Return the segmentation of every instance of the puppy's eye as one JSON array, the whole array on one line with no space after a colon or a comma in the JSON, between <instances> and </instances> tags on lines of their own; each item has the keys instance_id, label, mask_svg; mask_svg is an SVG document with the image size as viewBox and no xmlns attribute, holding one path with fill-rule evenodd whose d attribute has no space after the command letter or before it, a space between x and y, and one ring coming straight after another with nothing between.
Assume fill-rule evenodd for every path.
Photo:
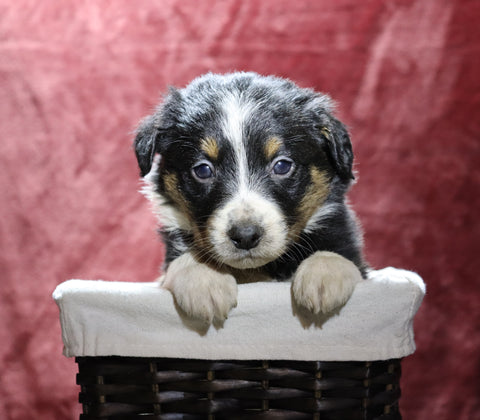
<instances>
[{"instance_id":1,"label":"puppy's eye","mask_svg":"<svg viewBox=\"0 0 480 420\"><path fill-rule=\"evenodd\" d=\"M276 175L284 176L289 174L293 168L293 162L290 160L285 158L281 158L274 163L272 171Z\"/></svg>"},{"instance_id":2,"label":"puppy's eye","mask_svg":"<svg viewBox=\"0 0 480 420\"><path fill-rule=\"evenodd\" d=\"M201 162L192 168L192 171L194 175L194 177L201 181L204 181L209 179L213 177L214 175L214 171L210 164L205 162Z\"/></svg>"}]
</instances>

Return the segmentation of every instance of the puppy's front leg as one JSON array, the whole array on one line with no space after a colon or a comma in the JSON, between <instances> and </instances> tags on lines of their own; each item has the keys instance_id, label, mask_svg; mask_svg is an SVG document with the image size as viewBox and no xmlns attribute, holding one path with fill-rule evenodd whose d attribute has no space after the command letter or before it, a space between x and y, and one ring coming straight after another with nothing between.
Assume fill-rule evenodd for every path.
<instances>
[{"instance_id":1,"label":"puppy's front leg","mask_svg":"<svg viewBox=\"0 0 480 420\"><path fill-rule=\"evenodd\" d=\"M177 303L180 307L189 317L202 320L211 324L214 320L222 322L227 318L229 312L237 303L237 285L235 279L232 275L221 273L212 269L206 265L196 261L190 253L186 253L171 262L163 279L162 286L171 291L174 296Z\"/></svg>"},{"instance_id":2,"label":"puppy's front leg","mask_svg":"<svg viewBox=\"0 0 480 420\"><path fill-rule=\"evenodd\" d=\"M353 292L355 285L362 280L361 274L357 267L349 260L338 254L324 251L320 251L315 253L303 261L297 269L293 279L292 288L293 297L297 305L306 308L315 314L323 313L327 313L346 303Z\"/></svg>"}]
</instances>

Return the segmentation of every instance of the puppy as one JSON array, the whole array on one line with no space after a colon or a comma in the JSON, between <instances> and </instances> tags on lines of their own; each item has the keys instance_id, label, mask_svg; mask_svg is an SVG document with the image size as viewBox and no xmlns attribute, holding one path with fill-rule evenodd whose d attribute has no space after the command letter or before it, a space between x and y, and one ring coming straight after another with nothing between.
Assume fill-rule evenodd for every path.
<instances>
[{"instance_id":1,"label":"puppy","mask_svg":"<svg viewBox=\"0 0 480 420\"><path fill-rule=\"evenodd\" d=\"M161 284L172 292L178 306L190 317L210 323L225 320L230 310L237 305L237 283L262 280L291 280L293 304L314 314L327 313L344 304L351 295L355 285L367 273L362 254L362 239L354 214L345 202L345 195L354 178L352 171L353 155L350 139L345 126L332 115L333 105L329 97L297 86L289 80L250 73L234 73L225 75L208 74L196 79L184 89L171 89L155 112L140 123L134 144L140 170L145 182L144 193L152 202L160 222L160 231L166 245L165 270Z\"/></svg>"}]
</instances>

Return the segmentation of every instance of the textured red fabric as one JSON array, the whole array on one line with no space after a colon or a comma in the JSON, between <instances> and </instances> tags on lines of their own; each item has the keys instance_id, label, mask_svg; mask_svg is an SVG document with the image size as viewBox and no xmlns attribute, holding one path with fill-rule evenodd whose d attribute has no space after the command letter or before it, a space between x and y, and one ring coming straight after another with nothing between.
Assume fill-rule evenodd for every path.
<instances>
[{"instance_id":1,"label":"textured red fabric","mask_svg":"<svg viewBox=\"0 0 480 420\"><path fill-rule=\"evenodd\" d=\"M208 71L249 70L288 77L302 84L331 94L339 103L339 115L350 126L357 158L358 180L350 199L364 225L367 257L375 268L390 265L419 271L427 283L427 296L415 322L418 351L404 361L402 409L405 419L480 419L480 393L478 253L479 224L480 104L480 2L473 0L364 0L261 0L135 2L127 0L108 2L41 2L34 0L0 0L0 128L1 132L0 181L2 200L0 207L0 419L75 419L79 412L74 361L63 357L58 312L50 296L56 285L70 277L130 281L150 281L156 276L163 250L155 236L155 220L139 190L138 172L131 145L132 131L140 118L149 113L168 84L183 86L194 77Z\"/></svg>"}]
</instances>

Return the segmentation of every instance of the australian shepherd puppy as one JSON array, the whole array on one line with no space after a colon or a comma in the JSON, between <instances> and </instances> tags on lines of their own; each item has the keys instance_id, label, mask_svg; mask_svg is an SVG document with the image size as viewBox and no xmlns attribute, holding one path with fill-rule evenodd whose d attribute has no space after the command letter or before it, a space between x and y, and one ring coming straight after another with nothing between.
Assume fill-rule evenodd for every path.
<instances>
[{"instance_id":1,"label":"australian shepherd puppy","mask_svg":"<svg viewBox=\"0 0 480 420\"><path fill-rule=\"evenodd\" d=\"M327 313L344 304L367 270L363 260L361 234L352 211L345 202L345 195L354 178L352 171L353 153L346 127L332 115L333 105L329 97L298 86L288 80L249 73L234 73L225 75L208 74L196 79L184 89L171 89L154 113L142 121L136 133L135 148L141 174L145 181L145 193L152 202L160 223L160 231L167 248L162 285L171 291L178 306L189 317L211 322L223 322L237 301L237 283L270 280L292 280L292 303L315 314Z\"/></svg>"}]
</instances>

